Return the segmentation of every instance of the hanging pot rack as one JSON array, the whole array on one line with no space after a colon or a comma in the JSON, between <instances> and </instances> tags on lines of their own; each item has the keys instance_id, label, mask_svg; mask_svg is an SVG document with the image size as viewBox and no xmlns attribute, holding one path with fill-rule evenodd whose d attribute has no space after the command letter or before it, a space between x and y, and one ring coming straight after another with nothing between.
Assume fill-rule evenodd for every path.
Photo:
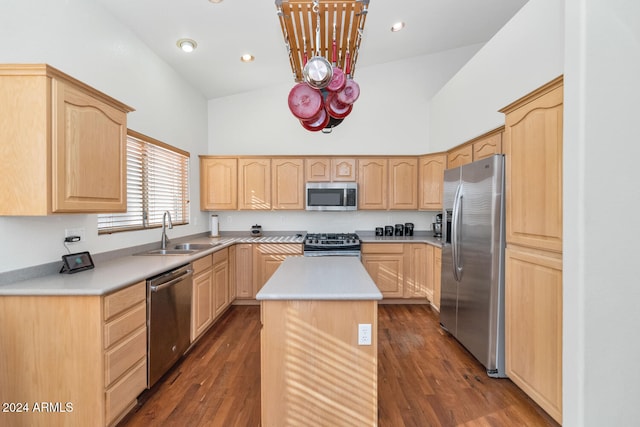
<instances>
[{"instance_id":1,"label":"hanging pot rack","mask_svg":"<svg viewBox=\"0 0 640 427\"><path fill-rule=\"evenodd\" d=\"M354 73L368 9L369 0L275 0L276 7L295 82L297 83L290 92L288 100L291 111L305 129L330 133L352 110L353 104L358 98L360 91L359 86L353 79Z\"/></svg>"},{"instance_id":2,"label":"hanging pot rack","mask_svg":"<svg viewBox=\"0 0 640 427\"><path fill-rule=\"evenodd\" d=\"M350 54L351 70L351 77L354 73L368 9L369 0L276 0L275 3L289 57L295 82L303 82L303 70L305 63L305 57L321 56L332 62L332 49L334 38L337 49L336 66L345 70L345 61L347 50Z\"/></svg>"}]
</instances>

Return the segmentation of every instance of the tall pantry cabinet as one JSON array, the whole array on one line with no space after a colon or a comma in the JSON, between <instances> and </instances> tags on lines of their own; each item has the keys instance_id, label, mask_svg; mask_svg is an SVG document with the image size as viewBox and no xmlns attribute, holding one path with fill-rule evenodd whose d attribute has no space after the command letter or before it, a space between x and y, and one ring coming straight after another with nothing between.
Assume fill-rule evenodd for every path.
<instances>
[{"instance_id":1,"label":"tall pantry cabinet","mask_svg":"<svg viewBox=\"0 0 640 427\"><path fill-rule=\"evenodd\" d=\"M563 79L560 77L501 110L505 115L504 149L506 165L506 207L505 320L506 370L509 377L558 422L562 423L562 144L563 122Z\"/></svg>"}]
</instances>

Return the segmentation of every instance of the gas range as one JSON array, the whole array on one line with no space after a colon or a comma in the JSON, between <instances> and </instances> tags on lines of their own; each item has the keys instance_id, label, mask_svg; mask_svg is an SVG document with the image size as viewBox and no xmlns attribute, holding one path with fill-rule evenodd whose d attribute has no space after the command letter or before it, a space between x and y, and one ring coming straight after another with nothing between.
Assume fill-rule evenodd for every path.
<instances>
[{"instance_id":1,"label":"gas range","mask_svg":"<svg viewBox=\"0 0 640 427\"><path fill-rule=\"evenodd\" d=\"M361 243L359 236L354 233L309 233L305 236L304 243L304 256L356 256L360 257Z\"/></svg>"}]
</instances>

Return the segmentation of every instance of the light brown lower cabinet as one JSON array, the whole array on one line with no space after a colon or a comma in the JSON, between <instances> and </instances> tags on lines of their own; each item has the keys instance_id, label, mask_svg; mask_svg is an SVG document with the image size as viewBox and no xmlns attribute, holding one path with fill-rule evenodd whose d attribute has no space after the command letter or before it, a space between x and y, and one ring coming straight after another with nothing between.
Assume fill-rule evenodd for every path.
<instances>
[{"instance_id":1,"label":"light brown lower cabinet","mask_svg":"<svg viewBox=\"0 0 640 427\"><path fill-rule=\"evenodd\" d=\"M0 401L29 406L29 412L1 414L2 425L57 426L79 425L94 426L114 425L135 405L137 396L147 387L146 333L146 282L140 282L106 296L0 296L0 347L3 351L0 366ZM59 413L34 411L34 405L44 405Z\"/></svg>"},{"instance_id":2,"label":"light brown lower cabinet","mask_svg":"<svg viewBox=\"0 0 640 427\"><path fill-rule=\"evenodd\" d=\"M382 294L384 298L402 298L404 295L405 259L403 243L364 243L361 248L363 265Z\"/></svg>"},{"instance_id":3,"label":"light brown lower cabinet","mask_svg":"<svg viewBox=\"0 0 640 427\"><path fill-rule=\"evenodd\" d=\"M268 280L287 257L294 256L302 256L303 252L303 244L298 244L276 243L272 244L268 243L253 244L253 279L254 287L252 297L254 300L256 295Z\"/></svg>"},{"instance_id":4,"label":"light brown lower cabinet","mask_svg":"<svg viewBox=\"0 0 640 427\"><path fill-rule=\"evenodd\" d=\"M214 288L212 277L212 255L208 255L197 260L192 263L194 273L193 276L192 301L191 320L192 320L191 329L191 342L194 342L212 323L214 318L213 301Z\"/></svg>"},{"instance_id":5,"label":"light brown lower cabinet","mask_svg":"<svg viewBox=\"0 0 640 427\"><path fill-rule=\"evenodd\" d=\"M442 249L438 247L434 247L433 258L434 261L433 266L433 298L431 301L432 306L439 311L440 307L441 295L441 276L442 254Z\"/></svg>"},{"instance_id":6,"label":"light brown lower cabinet","mask_svg":"<svg viewBox=\"0 0 640 427\"><path fill-rule=\"evenodd\" d=\"M213 324L215 319L222 314L231 303L229 287L230 272L229 263L229 248L225 248L192 262L194 273L193 279L192 312L191 342L195 341Z\"/></svg>"},{"instance_id":7,"label":"light brown lower cabinet","mask_svg":"<svg viewBox=\"0 0 640 427\"><path fill-rule=\"evenodd\" d=\"M227 248L217 251L212 254L213 261L212 274L212 279L214 291L213 298L213 306L214 318L216 318L222 314L231 303L229 292L229 250Z\"/></svg>"},{"instance_id":8,"label":"light brown lower cabinet","mask_svg":"<svg viewBox=\"0 0 640 427\"><path fill-rule=\"evenodd\" d=\"M428 300L439 311L440 285L441 248L424 243L363 243L362 248L362 262L365 268L382 293L383 298L390 299L402 298L407 299L421 299Z\"/></svg>"},{"instance_id":9,"label":"light brown lower cabinet","mask_svg":"<svg viewBox=\"0 0 640 427\"><path fill-rule=\"evenodd\" d=\"M549 252L510 245L506 250L505 277L505 352L506 372L510 379L523 390L558 422L562 423L562 254Z\"/></svg>"},{"instance_id":10,"label":"light brown lower cabinet","mask_svg":"<svg viewBox=\"0 0 640 427\"><path fill-rule=\"evenodd\" d=\"M236 244L232 246L235 248L235 268L232 273L235 277L236 294L236 298L240 300L249 300L255 298L253 282L253 244Z\"/></svg>"}]
</instances>

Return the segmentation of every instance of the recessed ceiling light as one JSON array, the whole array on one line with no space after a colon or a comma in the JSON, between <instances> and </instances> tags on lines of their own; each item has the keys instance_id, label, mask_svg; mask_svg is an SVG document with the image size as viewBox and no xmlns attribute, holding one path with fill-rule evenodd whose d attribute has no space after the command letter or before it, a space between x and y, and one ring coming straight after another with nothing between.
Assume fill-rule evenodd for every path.
<instances>
[{"instance_id":1,"label":"recessed ceiling light","mask_svg":"<svg viewBox=\"0 0 640 427\"><path fill-rule=\"evenodd\" d=\"M405 23L403 22L397 22L392 25L391 30L393 32L397 32L403 29L405 25Z\"/></svg>"},{"instance_id":2,"label":"recessed ceiling light","mask_svg":"<svg viewBox=\"0 0 640 427\"><path fill-rule=\"evenodd\" d=\"M220 3L224 0L208 0L212 3L216 3L214 4Z\"/></svg>"},{"instance_id":3,"label":"recessed ceiling light","mask_svg":"<svg viewBox=\"0 0 640 427\"><path fill-rule=\"evenodd\" d=\"M254 61L255 57L253 55L249 54L245 54L240 57L242 58L240 58L242 62L250 62Z\"/></svg>"},{"instance_id":4,"label":"recessed ceiling light","mask_svg":"<svg viewBox=\"0 0 640 427\"><path fill-rule=\"evenodd\" d=\"M197 44L194 40L190 39L181 39L176 42L177 46L185 52L191 52L196 49L197 45Z\"/></svg>"}]
</instances>

